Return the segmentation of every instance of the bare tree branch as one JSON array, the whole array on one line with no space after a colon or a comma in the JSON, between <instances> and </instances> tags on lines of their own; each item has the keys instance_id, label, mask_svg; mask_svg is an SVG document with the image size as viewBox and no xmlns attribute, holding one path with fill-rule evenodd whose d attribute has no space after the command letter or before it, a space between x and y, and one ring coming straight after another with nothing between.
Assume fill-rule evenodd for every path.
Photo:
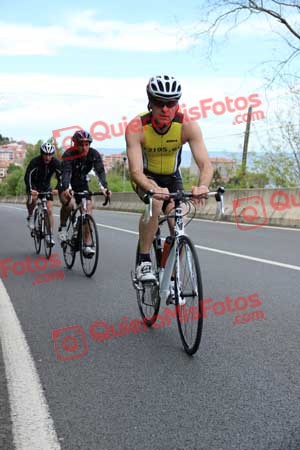
<instances>
[{"instance_id":1,"label":"bare tree branch","mask_svg":"<svg viewBox=\"0 0 300 450\"><path fill-rule=\"evenodd\" d=\"M298 0L294 2L281 1L277 0L238 0L234 1L226 0L207 0L206 16L206 20L201 22L207 25L196 35L202 35L210 37L209 47L211 54L214 45L214 41L217 41L216 34L220 29L221 26L225 28L225 32L223 32L223 36L228 40L228 35L234 28L251 19L252 15L263 15L270 18L273 22L275 26L273 32L278 35L287 45L291 49L291 53L277 62L277 67L272 67L274 77L273 81L282 73L283 69L291 63L300 53L300 4ZM294 21L295 17L299 18L299 21ZM278 24L283 25L283 27L278 26Z\"/></svg>"}]
</instances>

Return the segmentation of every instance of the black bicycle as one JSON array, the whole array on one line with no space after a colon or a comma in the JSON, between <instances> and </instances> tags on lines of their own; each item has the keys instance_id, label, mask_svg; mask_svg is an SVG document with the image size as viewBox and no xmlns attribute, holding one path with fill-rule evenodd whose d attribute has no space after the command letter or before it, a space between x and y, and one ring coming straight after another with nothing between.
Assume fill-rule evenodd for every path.
<instances>
[{"instance_id":1,"label":"black bicycle","mask_svg":"<svg viewBox=\"0 0 300 450\"><path fill-rule=\"evenodd\" d=\"M199 348L202 333L203 317L203 291L200 266L196 250L192 241L185 233L185 228L193 218L195 213L185 225L183 218L189 214L192 209L196 212L195 206L191 201L194 195L189 192L180 191L168 194L170 199L174 200L175 207L170 213L159 220L159 224L151 250L151 258L156 278L156 282L142 282L137 280L134 272L132 272L132 282L137 294L137 302L144 323L150 328L157 320L161 302L165 302L168 305L175 305L175 314L167 307L164 312L167 322L170 317L176 317L180 336L184 349L189 355L193 355ZM224 188L220 187L217 191L204 194L197 198L215 197L220 213L224 215L224 202L223 198ZM162 247L161 225L171 219L175 220L174 236L168 236ZM143 220L147 222L152 213L152 199L155 194L149 192L149 205L147 215ZM136 267L138 263L139 242L136 255Z\"/></svg>"},{"instance_id":2,"label":"black bicycle","mask_svg":"<svg viewBox=\"0 0 300 450\"><path fill-rule=\"evenodd\" d=\"M51 225L48 211L47 207L48 195L53 193L51 191L49 192L39 192L36 206L34 212L34 228L31 232L31 236L33 237L35 246L36 253L39 254L40 253L42 240L44 241L44 250L46 258L49 259L51 255L53 245L52 242L52 238ZM31 195L30 202L33 200Z\"/></svg>"},{"instance_id":3,"label":"black bicycle","mask_svg":"<svg viewBox=\"0 0 300 450\"><path fill-rule=\"evenodd\" d=\"M72 268L75 262L76 252L80 252L80 258L83 271L87 277L91 277L95 272L97 267L99 256L99 238L96 224L94 219L91 215L87 213L87 196L105 195L101 192L92 192L84 191L82 192L74 192L76 196L82 199L81 204L76 207L71 213L67 221L66 227L67 239L61 243L65 262L68 269ZM107 197L103 205L107 205L110 201L109 197ZM89 252L87 252L87 248L89 248Z\"/></svg>"}]
</instances>

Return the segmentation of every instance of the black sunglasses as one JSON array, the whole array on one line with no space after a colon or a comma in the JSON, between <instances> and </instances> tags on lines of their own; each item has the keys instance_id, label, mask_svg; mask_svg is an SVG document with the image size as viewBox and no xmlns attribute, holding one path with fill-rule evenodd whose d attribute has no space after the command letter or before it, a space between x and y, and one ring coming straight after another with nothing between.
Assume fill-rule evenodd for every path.
<instances>
[{"instance_id":1,"label":"black sunglasses","mask_svg":"<svg viewBox=\"0 0 300 450\"><path fill-rule=\"evenodd\" d=\"M163 108L161 107L168 106L166 107L171 108L177 105L178 104L178 100L172 100L166 101L168 100L162 100L152 99L151 101L155 106L159 107Z\"/></svg>"}]
</instances>

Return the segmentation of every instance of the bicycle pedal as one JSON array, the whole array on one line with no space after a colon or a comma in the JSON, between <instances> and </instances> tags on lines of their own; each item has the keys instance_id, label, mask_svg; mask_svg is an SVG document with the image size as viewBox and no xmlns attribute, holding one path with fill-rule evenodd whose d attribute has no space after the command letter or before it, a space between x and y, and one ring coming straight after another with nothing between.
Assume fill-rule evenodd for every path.
<instances>
[{"instance_id":1,"label":"bicycle pedal","mask_svg":"<svg viewBox=\"0 0 300 450\"><path fill-rule=\"evenodd\" d=\"M176 304L175 297L174 297L170 295L167 299L166 301L166 305L171 305L171 304L175 305Z\"/></svg>"}]
</instances>

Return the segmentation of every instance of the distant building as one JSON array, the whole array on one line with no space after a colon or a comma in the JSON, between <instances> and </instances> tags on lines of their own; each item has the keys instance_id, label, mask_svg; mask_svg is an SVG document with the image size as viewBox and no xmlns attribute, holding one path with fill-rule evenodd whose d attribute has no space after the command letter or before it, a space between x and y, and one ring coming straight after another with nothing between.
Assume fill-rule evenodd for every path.
<instances>
[{"instance_id":1,"label":"distant building","mask_svg":"<svg viewBox=\"0 0 300 450\"><path fill-rule=\"evenodd\" d=\"M6 177L8 168L11 164L22 165L25 157L27 143L23 141L15 143L16 142L0 145L0 182Z\"/></svg>"},{"instance_id":2,"label":"distant building","mask_svg":"<svg viewBox=\"0 0 300 450\"><path fill-rule=\"evenodd\" d=\"M220 176L225 180L223 181L228 181L229 178L232 171L232 170L236 168L237 161L236 160L218 157L213 157L215 158L210 158L210 160L215 171L217 168L220 174ZM195 162L193 157L191 158L190 173L192 175L198 175L199 171L198 167Z\"/></svg>"},{"instance_id":3,"label":"distant building","mask_svg":"<svg viewBox=\"0 0 300 450\"><path fill-rule=\"evenodd\" d=\"M116 163L119 162L122 164L124 163L124 159L125 157L127 161L127 159L126 155L122 154L113 154L109 155L101 155L103 160L104 167L106 172L113 168Z\"/></svg>"}]
</instances>

